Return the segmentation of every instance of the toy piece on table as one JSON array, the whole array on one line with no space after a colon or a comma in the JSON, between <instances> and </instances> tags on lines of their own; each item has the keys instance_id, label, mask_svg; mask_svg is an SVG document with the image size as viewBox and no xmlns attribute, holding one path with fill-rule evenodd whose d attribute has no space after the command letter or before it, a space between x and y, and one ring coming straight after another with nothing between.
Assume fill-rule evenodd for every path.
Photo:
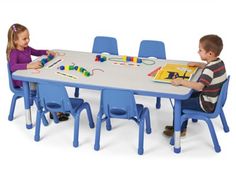
<instances>
[{"instance_id":1,"label":"toy piece on table","mask_svg":"<svg viewBox=\"0 0 236 177\"><path fill-rule=\"evenodd\" d=\"M162 68L160 67L157 68L149 73L148 72L148 76L155 77L156 73Z\"/></svg>"},{"instance_id":2,"label":"toy piece on table","mask_svg":"<svg viewBox=\"0 0 236 177\"><path fill-rule=\"evenodd\" d=\"M49 68L53 67L53 66L62 61L62 59L59 59L47 67Z\"/></svg>"},{"instance_id":3,"label":"toy piece on table","mask_svg":"<svg viewBox=\"0 0 236 177\"><path fill-rule=\"evenodd\" d=\"M58 68L61 70L67 70L65 71L74 70L80 72L85 76L88 77L92 74L84 68L82 67L71 65L67 65L63 66L63 65Z\"/></svg>"},{"instance_id":4,"label":"toy piece on table","mask_svg":"<svg viewBox=\"0 0 236 177\"><path fill-rule=\"evenodd\" d=\"M138 57L124 56L126 55L119 57L110 57L109 59L110 61L119 62L128 62L137 63L142 64L140 63L147 65L154 65L155 63L155 61L154 60L146 59Z\"/></svg>"},{"instance_id":5,"label":"toy piece on table","mask_svg":"<svg viewBox=\"0 0 236 177\"><path fill-rule=\"evenodd\" d=\"M122 56L122 61L125 62L131 62L138 63L142 63L142 59L137 57L126 56Z\"/></svg>"},{"instance_id":6,"label":"toy piece on table","mask_svg":"<svg viewBox=\"0 0 236 177\"><path fill-rule=\"evenodd\" d=\"M104 55L96 55L95 61L99 62L103 62L107 60L107 57Z\"/></svg>"},{"instance_id":7,"label":"toy piece on table","mask_svg":"<svg viewBox=\"0 0 236 177\"><path fill-rule=\"evenodd\" d=\"M43 58L41 61L42 66L43 66L54 58L55 56L51 54L50 54L46 57L48 58Z\"/></svg>"}]
</instances>

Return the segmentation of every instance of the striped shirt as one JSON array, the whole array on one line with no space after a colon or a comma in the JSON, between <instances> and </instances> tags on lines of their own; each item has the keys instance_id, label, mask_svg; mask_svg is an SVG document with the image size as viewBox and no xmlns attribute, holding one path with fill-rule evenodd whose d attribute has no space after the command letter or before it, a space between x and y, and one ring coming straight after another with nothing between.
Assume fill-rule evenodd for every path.
<instances>
[{"instance_id":1,"label":"striped shirt","mask_svg":"<svg viewBox=\"0 0 236 177\"><path fill-rule=\"evenodd\" d=\"M207 64L205 68L204 68L200 77L198 81L205 85L200 95L199 101L202 109L206 112L213 112L215 108L215 106L223 84L224 82L227 78L225 66L223 61L219 58L216 59L216 60Z\"/></svg>"}]
</instances>

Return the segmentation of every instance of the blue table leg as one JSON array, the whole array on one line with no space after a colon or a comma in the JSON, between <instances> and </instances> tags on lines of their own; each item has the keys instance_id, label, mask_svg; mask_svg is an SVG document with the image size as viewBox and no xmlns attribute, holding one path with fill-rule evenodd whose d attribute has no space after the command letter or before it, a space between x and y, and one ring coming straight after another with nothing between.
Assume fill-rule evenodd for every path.
<instances>
[{"instance_id":1,"label":"blue table leg","mask_svg":"<svg viewBox=\"0 0 236 177\"><path fill-rule=\"evenodd\" d=\"M174 128L175 132L174 133L174 152L176 153L180 153L181 151L180 133L181 125L181 101L179 100L175 100L174 111Z\"/></svg>"},{"instance_id":2,"label":"blue table leg","mask_svg":"<svg viewBox=\"0 0 236 177\"><path fill-rule=\"evenodd\" d=\"M29 83L25 81L23 82L24 98L25 113L26 119L26 128L28 129L32 129L33 126L32 125L31 113L30 102L30 92Z\"/></svg>"}]
</instances>

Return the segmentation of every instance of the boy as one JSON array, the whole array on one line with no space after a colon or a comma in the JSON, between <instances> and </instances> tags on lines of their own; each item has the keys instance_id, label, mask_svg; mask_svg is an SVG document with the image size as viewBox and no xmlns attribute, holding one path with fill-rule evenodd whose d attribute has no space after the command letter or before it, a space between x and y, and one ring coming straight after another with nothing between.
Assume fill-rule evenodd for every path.
<instances>
[{"instance_id":1,"label":"boy","mask_svg":"<svg viewBox=\"0 0 236 177\"><path fill-rule=\"evenodd\" d=\"M206 35L201 38L199 42L199 49L198 53L200 56L201 60L206 61L206 65L205 63L191 62L187 64L190 66L197 66L203 70L197 82L189 81L178 78L172 80L172 84L176 86L180 85L194 89L195 91L188 100L183 100L181 103L182 109L190 109L198 111L213 112L215 108L216 103L221 90L222 85L227 78L225 66L223 61L218 57L223 49L223 44L222 40L219 36L215 35ZM173 126L166 126L163 133L167 136L172 136L174 132ZM186 136L187 122L186 120L182 125L181 130L181 136Z\"/></svg>"}]
</instances>

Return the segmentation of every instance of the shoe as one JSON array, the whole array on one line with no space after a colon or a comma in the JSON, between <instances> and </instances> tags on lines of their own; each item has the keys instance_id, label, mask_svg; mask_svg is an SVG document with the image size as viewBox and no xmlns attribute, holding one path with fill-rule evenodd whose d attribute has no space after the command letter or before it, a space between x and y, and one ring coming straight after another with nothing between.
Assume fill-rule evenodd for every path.
<instances>
[{"instance_id":1,"label":"shoe","mask_svg":"<svg viewBox=\"0 0 236 177\"><path fill-rule=\"evenodd\" d=\"M67 121L69 119L69 115L71 114L67 113L62 113L61 112L57 113L57 114L59 121ZM53 119L53 116L51 112L49 114L50 119Z\"/></svg>"},{"instance_id":2,"label":"shoe","mask_svg":"<svg viewBox=\"0 0 236 177\"><path fill-rule=\"evenodd\" d=\"M174 133L174 129L170 130L171 129L165 129L163 132L163 134L169 137L172 137ZM182 137L186 136L186 131L187 131L185 128L183 131L182 129L180 136Z\"/></svg>"},{"instance_id":3,"label":"shoe","mask_svg":"<svg viewBox=\"0 0 236 177\"><path fill-rule=\"evenodd\" d=\"M174 127L172 126L167 126L169 125L165 126L165 130L174 130Z\"/></svg>"},{"instance_id":4,"label":"shoe","mask_svg":"<svg viewBox=\"0 0 236 177\"><path fill-rule=\"evenodd\" d=\"M67 121L69 118L67 115L62 113L62 114L58 116L59 121Z\"/></svg>"}]
</instances>

